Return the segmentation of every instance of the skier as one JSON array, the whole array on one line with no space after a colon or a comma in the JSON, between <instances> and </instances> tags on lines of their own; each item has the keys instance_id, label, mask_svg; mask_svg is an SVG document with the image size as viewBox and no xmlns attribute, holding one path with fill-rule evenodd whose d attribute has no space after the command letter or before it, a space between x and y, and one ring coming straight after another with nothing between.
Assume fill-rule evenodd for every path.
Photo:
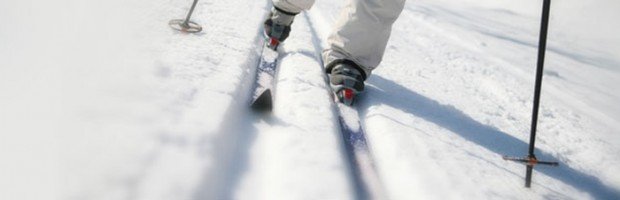
<instances>
[{"instance_id":1,"label":"skier","mask_svg":"<svg viewBox=\"0 0 620 200\"><path fill-rule=\"evenodd\" d=\"M353 96L364 90L364 82L381 61L391 32L391 28L403 9L405 0L349 0L336 23L328 40L329 47L323 53L323 57L326 64L325 68L330 77L330 85L340 101L348 105L353 104ZM272 0L274 7L265 22L265 31L268 36L281 42L285 40L289 35L295 16L302 11L310 9L314 3L314 0Z\"/></svg>"}]
</instances>

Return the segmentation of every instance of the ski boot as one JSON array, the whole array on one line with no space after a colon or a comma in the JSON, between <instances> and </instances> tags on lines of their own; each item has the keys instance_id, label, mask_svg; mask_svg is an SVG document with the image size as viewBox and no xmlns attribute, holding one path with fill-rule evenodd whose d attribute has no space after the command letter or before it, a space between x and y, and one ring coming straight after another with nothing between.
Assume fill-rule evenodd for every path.
<instances>
[{"instance_id":1,"label":"ski boot","mask_svg":"<svg viewBox=\"0 0 620 200\"><path fill-rule=\"evenodd\" d=\"M365 75L359 66L353 62L348 60L337 60L331 63L327 68L328 72L330 75L330 85L335 96L335 100L349 106L353 105L355 102L355 96L364 91L364 85Z\"/></svg>"},{"instance_id":2,"label":"ski boot","mask_svg":"<svg viewBox=\"0 0 620 200\"><path fill-rule=\"evenodd\" d=\"M293 22L294 18L297 13L291 13L276 7L274 8L264 23L264 30L266 35L269 39L268 47L274 50L276 50L280 43L284 41L288 37L291 30L291 25Z\"/></svg>"}]
</instances>

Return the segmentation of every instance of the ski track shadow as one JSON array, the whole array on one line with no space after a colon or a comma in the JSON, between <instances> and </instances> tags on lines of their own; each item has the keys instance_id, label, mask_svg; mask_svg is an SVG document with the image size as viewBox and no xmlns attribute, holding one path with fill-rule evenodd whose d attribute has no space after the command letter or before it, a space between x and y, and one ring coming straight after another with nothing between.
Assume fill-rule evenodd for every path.
<instances>
[{"instance_id":1,"label":"ski track shadow","mask_svg":"<svg viewBox=\"0 0 620 200\"><path fill-rule=\"evenodd\" d=\"M215 154L214 163L215 167L206 172L206 175L202 177L202 181L197 186L193 198L194 199L234 199L236 189L241 183L243 177L249 168L249 161L250 153L258 132L257 128L250 125L244 126L240 126L236 123L248 124L259 116L248 115L226 125L225 132L221 132L216 141L206 141L201 146L205 147L199 150L207 154ZM211 149L206 147L211 146Z\"/></svg>"},{"instance_id":2,"label":"ski track shadow","mask_svg":"<svg viewBox=\"0 0 620 200\"><path fill-rule=\"evenodd\" d=\"M229 108L219 129L216 138L212 139L206 138L202 139L199 150L206 155L215 155L213 159L214 167L207 169L195 189L192 199L235 199L235 194L236 190L240 185L243 177L249 168L248 164L252 147L255 142L258 131L254 124L260 119L266 117L261 114L256 114L249 108L251 95L250 91L254 84L251 77L256 75L256 66L260 61L260 52L256 49L262 45L263 33L262 27L258 27L256 31L256 36L254 40L254 45L249 51L245 62L242 67L250 70L245 70L244 77L249 77L244 79L235 91L233 95L233 101ZM271 7L271 4L267 3L263 9L267 14ZM271 119L272 123L282 124L282 122L275 119Z\"/></svg>"},{"instance_id":3,"label":"ski track shadow","mask_svg":"<svg viewBox=\"0 0 620 200\"><path fill-rule=\"evenodd\" d=\"M367 82L374 87L367 87L367 92L365 100L360 102L360 110L367 111L369 107L380 104L384 104L422 118L430 122L447 129L459 135L464 138L498 154L498 160L503 155L515 156L524 155L529 146L529 144L503 132L494 127L483 124L477 121L453 106L449 105L444 105L434 100L419 94L404 87L390 80L384 78L378 75L370 76ZM620 199L620 193L617 189L607 186L598 178L584 173L570 167L564 163L560 163L560 167L537 167L535 170L589 194L596 199ZM536 149L537 156L542 160L559 160L548 153Z\"/></svg>"}]
</instances>

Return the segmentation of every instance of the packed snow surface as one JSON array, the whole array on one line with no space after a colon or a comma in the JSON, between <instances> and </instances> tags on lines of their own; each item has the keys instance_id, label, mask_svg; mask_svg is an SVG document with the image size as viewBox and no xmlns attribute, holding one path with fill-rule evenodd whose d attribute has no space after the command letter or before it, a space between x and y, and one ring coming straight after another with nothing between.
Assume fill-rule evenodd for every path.
<instances>
[{"instance_id":1,"label":"packed snow surface","mask_svg":"<svg viewBox=\"0 0 620 200\"><path fill-rule=\"evenodd\" d=\"M0 3L0 199L350 199L359 197L357 183L346 155L338 120L318 54L325 47L328 35L346 1L321 1L295 19L290 37L280 50L274 109L271 114L261 115L248 110L252 83L262 44L262 21L271 8L269 0L199 0L192 19L203 27L202 33L186 34L174 31L166 25L170 19L184 18L191 4L190 0L84 1L5 1ZM362 122L346 121L365 131L370 155L362 162L372 162L378 176L372 187L381 188L385 199L620 199L620 73L619 2L612 0L577 1L573 0L553 1L541 104L536 153L539 159L561 162L559 167L536 166L532 188L524 188L525 166L501 159L504 155L525 156L528 148L541 4L539 0L510 1L484 0L418 0L408 1L394 28L382 64L367 81L367 89L351 113Z\"/></svg>"}]
</instances>

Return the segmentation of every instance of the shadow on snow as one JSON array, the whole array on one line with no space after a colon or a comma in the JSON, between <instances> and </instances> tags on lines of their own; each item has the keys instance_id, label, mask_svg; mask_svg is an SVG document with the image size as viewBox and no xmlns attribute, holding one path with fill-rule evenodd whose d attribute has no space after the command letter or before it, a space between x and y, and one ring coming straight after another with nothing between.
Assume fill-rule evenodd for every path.
<instances>
[{"instance_id":1,"label":"shadow on snow","mask_svg":"<svg viewBox=\"0 0 620 200\"><path fill-rule=\"evenodd\" d=\"M380 104L385 104L395 108L419 117L451 131L470 141L498 154L498 160L503 155L525 155L529 145L525 142L498 130L497 128L480 123L454 107L449 105L443 105L436 101L408 89L390 80L384 78L378 75L374 75L368 79L368 83L376 87L367 87L368 93L372 93L360 104L362 110L366 110L373 105ZM539 167L534 169L538 172L542 173L573 187L579 190L586 192L596 199L612 199L620 197L620 192L603 184L599 178L584 173L570 167L564 163L560 163L559 167L552 168L548 167ZM559 160L549 154L536 149L538 157L542 160Z\"/></svg>"}]
</instances>

